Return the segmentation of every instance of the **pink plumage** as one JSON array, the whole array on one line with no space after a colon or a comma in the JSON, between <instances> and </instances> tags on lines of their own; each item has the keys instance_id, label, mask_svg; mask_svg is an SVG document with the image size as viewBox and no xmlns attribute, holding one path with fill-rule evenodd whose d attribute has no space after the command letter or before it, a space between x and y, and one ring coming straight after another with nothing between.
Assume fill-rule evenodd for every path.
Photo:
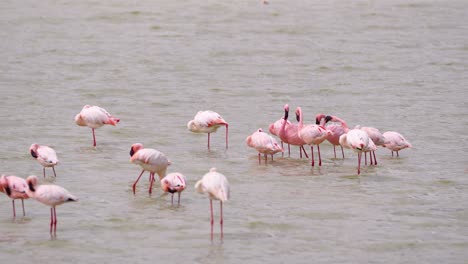
<instances>
[{"instance_id":1,"label":"pink plumage","mask_svg":"<svg viewBox=\"0 0 468 264\"><path fill-rule=\"evenodd\" d=\"M343 147L352 149L353 150L358 153L358 176L360 173L360 168L362 153L364 151L368 151L369 149L369 140L370 140L368 135L365 131L358 129L354 128L356 129L349 130L348 133L344 134L340 136L340 143Z\"/></svg>"},{"instance_id":2,"label":"pink plumage","mask_svg":"<svg viewBox=\"0 0 468 264\"><path fill-rule=\"evenodd\" d=\"M160 180L161 184L161 189L165 192L171 193L171 202L173 205L173 199L174 193L178 193L178 203L180 206L180 200L181 192L185 190L186 186L186 179L184 175L180 173L176 172L172 173L170 173Z\"/></svg>"},{"instance_id":3,"label":"pink plumage","mask_svg":"<svg viewBox=\"0 0 468 264\"><path fill-rule=\"evenodd\" d=\"M322 164L319 144L326 140L326 139L332 132L326 129L322 126L315 124L303 125L303 116L301 107L297 107L296 114L299 118L298 132L298 136L307 144L311 146L311 155L312 157L311 162L311 166L314 166L314 162L313 145L317 145L318 154L319 160L319 167Z\"/></svg>"},{"instance_id":4,"label":"pink plumage","mask_svg":"<svg viewBox=\"0 0 468 264\"><path fill-rule=\"evenodd\" d=\"M208 133L208 151L210 148L210 134L216 132L219 127L225 126L226 132L226 136L225 140L226 148L228 148L228 123L217 113L208 109L207 111L200 111L195 115L194 119L188 122L187 127L191 132L198 133Z\"/></svg>"},{"instance_id":5,"label":"pink plumage","mask_svg":"<svg viewBox=\"0 0 468 264\"><path fill-rule=\"evenodd\" d=\"M155 180L154 177L155 173L157 173L160 180L166 175L167 168L171 163L164 153L154 149L148 148L144 148L141 143L136 143L131 146L130 155L131 157L129 161L135 164L140 165L143 169L139 176L133 185L133 193L135 194L136 185L141 177L145 171L150 171L150 182L149 193L152 194L152 185Z\"/></svg>"},{"instance_id":6,"label":"pink plumage","mask_svg":"<svg viewBox=\"0 0 468 264\"><path fill-rule=\"evenodd\" d=\"M59 161L56 154L55 150L47 146L34 143L30 147L29 151L32 157L36 159L43 167L43 177L45 178L46 175L45 170L46 167L51 167L54 173L55 178L56 176L55 167L58 163Z\"/></svg>"},{"instance_id":7,"label":"pink plumage","mask_svg":"<svg viewBox=\"0 0 468 264\"><path fill-rule=\"evenodd\" d=\"M343 146L341 146L339 140L340 140L340 136L348 132L349 130L348 126L344 120L335 116L327 116L325 117L326 123L326 128L332 132L332 134L327 137L327 140L333 145L334 151L334 156L336 159L336 146L340 146L341 148L342 153L342 157L344 160L344 155ZM331 121L332 123L327 123ZM337 122L340 124L335 124Z\"/></svg>"},{"instance_id":8,"label":"pink plumage","mask_svg":"<svg viewBox=\"0 0 468 264\"><path fill-rule=\"evenodd\" d=\"M388 131L384 133L383 132L384 139L385 137L384 147L390 149L392 152L392 157L395 150L398 158L399 154L399 151L406 148L411 148L412 146L400 133L393 131Z\"/></svg>"},{"instance_id":9,"label":"pink plumage","mask_svg":"<svg viewBox=\"0 0 468 264\"><path fill-rule=\"evenodd\" d=\"M94 130L101 127L106 124L114 126L121 121L120 119L113 116L107 111L103 108L96 106L85 105L82 109L80 113L75 116L75 121L77 125L82 126L87 126L92 129L93 137L93 146L96 146L95 132Z\"/></svg>"},{"instance_id":10,"label":"pink plumage","mask_svg":"<svg viewBox=\"0 0 468 264\"><path fill-rule=\"evenodd\" d=\"M23 216L25 216L24 199L28 199L29 197L26 192L27 188L27 184L25 179L15 176L11 175L11 176L2 175L0 178L0 191L5 193L12 201L13 213L13 217L16 217L15 202L16 199L21 199L23 212Z\"/></svg>"},{"instance_id":11,"label":"pink plumage","mask_svg":"<svg viewBox=\"0 0 468 264\"><path fill-rule=\"evenodd\" d=\"M260 128L258 130L251 135L246 138L246 144L250 147L254 148L258 151L258 155L259 163L261 162L261 154L264 154L265 158L265 163L267 160L267 155L271 155L272 159L274 154L283 151L283 149L273 137L266 133Z\"/></svg>"},{"instance_id":12,"label":"pink plumage","mask_svg":"<svg viewBox=\"0 0 468 264\"><path fill-rule=\"evenodd\" d=\"M56 206L60 205L64 203L78 201L78 199L63 187L56 185L38 185L38 178L33 175L27 178L26 181L28 185L26 192L29 197L51 207L51 211L50 234L55 235L56 231L57 221L56 210Z\"/></svg>"},{"instance_id":13,"label":"pink plumage","mask_svg":"<svg viewBox=\"0 0 468 264\"><path fill-rule=\"evenodd\" d=\"M294 124L286 121L288 120L289 112L289 106L287 103L283 108L285 114L283 119L287 122L285 122L284 121L278 133L279 138L284 142L289 144L292 145L300 146L300 155L302 159L302 152L303 150L305 154L308 159L308 156L303 146L304 145L306 144L304 140L299 137L298 132L298 124Z\"/></svg>"}]
</instances>

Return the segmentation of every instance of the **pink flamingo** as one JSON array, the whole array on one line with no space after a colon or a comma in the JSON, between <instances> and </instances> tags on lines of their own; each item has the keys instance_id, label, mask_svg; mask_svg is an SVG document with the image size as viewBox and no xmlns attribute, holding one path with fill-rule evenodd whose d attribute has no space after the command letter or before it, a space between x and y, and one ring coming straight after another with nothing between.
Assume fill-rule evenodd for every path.
<instances>
[{"instance_id":1,"label":"pink flamingo","mask_svg":"<svg viewBox=\"0 0 468 264\"><path fill-rule=\"evenodd\" d=\"M360 168L362 153L363 151L367 151L369 148L369 140L370 140L368 135L365 131L358 129L353 129L348 131L348 133L342 135L341 134L339 142L343 147L353 149L358 155L358 176L360 173Z\"/></svg>"},{"instance_id":2,"label":"pink flamingo","mask_svg":"<svg viewBox=\"0 0 468 264\"><path fill-rule=\"evenodd\" d=\"M43 177L45 178L46 175L45 170L46 167L51 167L54 173L54 177L56 177L56 173L54 167L54 166L58 164L59 161L56 154L55 150L47 146L34 143L34 144L31 145L29 150L32 157L36 159L43 167Z\"/></svg>"},{"instance_id":3,"label":"pink flamingo","mask_svg":"<svg viewBox=\"0 0 468 264\"><path fill-rule=\"evenodd\" d=\"M323 165L322 164L319 144L326 140L327 138L332 132L326 129L322 126L316 124L312 124L304 126L303 121L303 115L301 107L296 107L296 114L299 118L298 133L299 138L301 138L306 144L310 145L311 149L311 155L312 157L311 166L314 166L315 161L314 163L313 145L317 145L318 154L319 160L319 166Z\"/></svg>"},{"instance_id":4,"label":"pink flamingo","mask_svg":"<svg viewBox=\"0 0 468 264\"><path fill-rule=\"evenodd\" d=\"M26 181L28 185L26 192L30 198L34 199L42 203L51 207L50 233L55 235L56 231L57 221L56 210L56 206L60 205L67 202L71 202L78 201L78 199L68 191L61 186L53 185L38 185L38 178L33 175L27 178Z\"/></svg>"},{"instance_id":5,"label":"pink flamingo","mask_svg":"<svg viewBox=\"0 0 468 264\"><path fill-rule=\"evenodd\" d=\"M210 213L211 235L211 240L213 240L213 227L214 223L213 210L212 200L220 200L220 220L221 234L221 238L223 238L223 203L229 199L230 194L230 190L229 183L224 175L216 171L216 168L211 168L209 172L204 175L201 180L200 180L195 184L195 188L199 193L208 195L210 200Z\"/></svg>"},{"instance_id":6,"label":"pink flamingo","mask_svg":"<svg viewBox=\"0 0 468 264\"><path fill-rule=\"evenodd\" d=\"M326 116L325 119L326 124L327 122L326 128L332 132L332 135L327 136L327 140L333 145L334 151L334 156L336 160L336 146L341 146L342 156L344 160L344 153L343 146L339 143L340 136L348 132L350 130L349 129L345 121L335 116ZM339 122L340 124L341 125L333 124L328 124L329 121L335 122ZM317 118L318 118L323 114L319 114Z\"/></svg>"},{"instance_id":7,"label":"pink flamingo","mask_svg":"<svg viewBox=\"0 0 468 264\"><path fill-rule=\"evenodd\" d=\"M264 132L261 127L258 130L251 135L247 137L246 142L247 145L257 150L258 154L259 165L261 162L261 154L264 154L266 164L267 160L267 155L271 155L272 159L274 154L283 151L283 149L273 137Z\"/></svg>"},{"instance_id":8,"label":"pink flamingo","mask_svg":"<svg viewBox=\"0 0 468 264\"><path fill-rule=\"evenodd\" d=\"M180 205L180 196L182 191L185 190L186 186L186 180L185 176L180 173L175 172L177 173L171 173L167 175L162 179L161 180L161 188L164 192L168 192L171 193L171 202L173 205L173 197L175 192L179 193L178 194L178 205Z\"/></svg>"},{"instance_id":9,"label":"pink flamingo","mask_svg":"<svg viewBox=\"0 0 468 264\"><path fill-rule=\"evenodd\" d=\"M140 165L143 169L135 182L132 187L133 189L133 194L135 194L136 185L141 177L145 171L150 171L150 181L149 194L153 193L152 192L152 187L154 180L155 182L154 176L156 172L161 180L166 174L167 168L171 163L169 159L161 152L157 150L149 148L143 148L143 145L140 143L136 143L131 146L130 154L131 158L130 160L132 163Z\"/></svg>"},{"instance_id":10,"label":"pink flamingo","mask_svg":"<svg viewBox=\"0 0 468 264\"><path fill-rule=\"evenodd\" d=\"M376 164L377 166L377 161L375 151L377 150L377 146L383 146L385 141L385 139L383 135L377 128L371 127L361 127L360 129L365 131L367 132L375 147L375 150L369 152L370 156L371 166L372 164L372 156L373 154L375 166ZM366 153L365 156L366 157L367 157Z\"/></svg>"},{"instance_id":11,"label":"pink flamingo","mask_svg":"<svg viewBox=\"0 0 468 264\"><path fill-rule=\"evenodd\" d=\"M302 159L302 150L307 158L308 158L308 156L303 146L305 144L306 144L304 140L299 137L298 132L298 125L296 124L289 123L287 122L289 113L289 106L287 103L284 107L285 114L283 119L287 121L282 123L282 125L278 133L278 135L282 141L283 141L291 145L294 145L299 146L300 150L300 156Z\"/></svg>"},{"instance_id":12,"label":"pink flamingo","mask_svg":"<svg viewBox=\"0 0 468 264\"><path fill-rule=\"evenodd\" d=\"M5 193L8 197L12 199L13 215L13 217L16 217L15 202L16 199L21 199L23 212L23 216L25 216L24 201L24 199L28 199L29 197L26 193L27 188L27 184L25 180L22 178L15 176L8 176L2 175L0 178L0 191Z\"/></svg>"},{"instance_id":13,"label":"pink flamingo","mask_svg":"<svg viewBox=\"0 0 468 264\"><path fill-rule=\"evenodd\" d=\"M96 106L85 105L79 114L75 115L75 121L77 125L82 126L87 126L92 128L93 138L93 146L96 147L95 129L99 128L106 124L114 126L121 121L120 119L115 117L110 114L103 108Z\"/></svg>"},{"instance_id":14,"label":"pink flamingo","mask_svg":"<svg viewBox=\"0 0 468 264\"><path fill-rule=\"evenodd\" d=\"M396 154L398 158L399 156L399 151L406 148L411 148L412 146L400 133L392 131L388 131L382 134L385 139L385 141L383 147L390 149L392 152L392 157L394 156L393 152L396 151Z\"/></svg>"},{"instance_id":15,"label":"pink flamingo","mask_svg":"<svg viewBox=\"0 0 468 264\"><path fill-rule=\"evenodd\" d=\"M269 127L269 132L274 135L279 137L279 131L283 125L284 119L282 118L270 124ZM290 146L288 143L288 154L290 157ZM287 122L286 126L291 125L291 122L287 120L285 121ZM281 139L281 146L284 150L283 146L283 142Z\"/></svg>"},{"instance_id":16,"label":"pink flamingo","mask_svg":"<svg viewBox=\"0 0 468 264\"><path fill-rule=\"evenodd\" d=\"M225 126L226 130L226 150L228 147L228 123L217 113L210 110L205 111L200 111L195 115L194 119L188 122L187 126L190 131L196 133L208 133L208 150L210 150L210 134L216 132L220 126Z\"/></svg>"}]
</instances>

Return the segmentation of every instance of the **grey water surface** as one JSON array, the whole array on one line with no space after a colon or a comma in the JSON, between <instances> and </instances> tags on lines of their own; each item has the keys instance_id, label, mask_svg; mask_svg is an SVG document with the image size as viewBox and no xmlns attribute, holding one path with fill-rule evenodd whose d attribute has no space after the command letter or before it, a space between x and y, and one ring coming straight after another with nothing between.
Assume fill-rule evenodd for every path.
<instances>
[{"instance_id":1,"label":"grey water surface","mask_svg":"<svg viewBox=\"0 0 468 264\"><path fill-rule=\"evenodd\" d=\"M25 200L26 216L21 216L20 201L16 203L20 217L13 219L10 199L0 194L0 261L15 263L170 263L468 263L468 170L466 154L468 150L468 44L468 1L409 0L367 1L270 0L268 6L258 0L214 1L122 1L5 0L0 2L0 173L20 176L39 175L42 183L62 185L81 200L57 207L57 237L49 235L49 208L33 200ZM292 148L291 157L276 155L274 160L259 165L256 152L245 145L245 138L259 128L267 129L268 125L281 117L286 103L293 109L302 106L306 123L311 123L318 112L342 117L352 127L359 125L400 132L413 144L413 148L401 151L398 159L385 149L377 150L378 166L364 166L360 177L356 176L357 158L355 153L347 150L345 160L333 158L333 147L325 142L321 147L323 166L311 168L309 159L300 159L297 147ZM181 172L188 178L188 187L182 194L181 206L173 206L156 183L152 196L148 196L148 174L143 177L134 196L130 188L141 169L128 161L130 146L137 142L164 152L173 161L167 172ZM225 236L222 241L219 235L219 204L215 203L215 236L210 240L209 203L207 198L195 192L193 186L212 166L225 175L231 184L231 200L224 205ZM191 134L185 126L198 110L218 111L229 123L229 149L224 149L224 127L212 136L212 151L206 149L206 134ZM91 129L75 125L73 118L85 104L101 106L122 120L116 127L106 126L96 130L98 148L93 148ZM57 179L49 169L47 178L42 180L42 168L27 152L32 143L49 145L57 151L60 163L56 168Z\"/></svg>"}]
</instances>

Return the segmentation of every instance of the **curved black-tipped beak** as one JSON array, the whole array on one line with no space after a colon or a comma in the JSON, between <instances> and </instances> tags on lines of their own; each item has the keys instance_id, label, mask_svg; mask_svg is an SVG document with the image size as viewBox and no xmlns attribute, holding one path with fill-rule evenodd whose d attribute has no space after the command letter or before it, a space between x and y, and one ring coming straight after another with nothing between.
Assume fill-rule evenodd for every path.
<instances>
[{"instance_id":1,"label":"curved black-tipped beak","mask_svg":"<svg viewBox=\"0 0 468 264\"><path fill-rule=\"evenodd\" d=\"M288 118L288 112L286 109L285 112L284 119L287 120Z\"/></svg>"},{"instance_id":2,"label":"curved black-tipped beak","mask_svg":"<svg viewBox=\"0 0 468 264\"><path fill-rule=\"evenodd\" d=\"M135 152L134 151L132 147L129 153L131 157L133 156Z\"/></svg>"},{"instance_id":3,"label":"curved black-tipped beak","mask_svg":"<svg viewBox=\"0 0 468 264\"><path fill-rule=\"evenodd\" d=\"M325 121L326 123L332 120L333 118L331 116L327 115L325 118Z\"/></svg>"}]
</instances>

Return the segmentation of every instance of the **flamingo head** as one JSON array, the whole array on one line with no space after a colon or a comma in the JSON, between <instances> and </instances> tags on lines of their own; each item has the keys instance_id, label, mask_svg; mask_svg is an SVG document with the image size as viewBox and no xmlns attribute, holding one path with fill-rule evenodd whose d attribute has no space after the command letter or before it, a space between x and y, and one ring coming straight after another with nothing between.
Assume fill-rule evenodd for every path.
<instances>
[{"instance_id":1,"label":"flamingo head","mask_svg":"<svg viewBox=\"0 0 468 264\"><path fill-rule=\"evenodd\" d=\"M75 118L75 123L79 126L86 126L86 123L81 114L82 113L80 113L76 115Z\"/></svg>"},{"instance_id":2,"label":"flamingo head","mask_svg":"<svg viewBox=\"0 0 468 264\"><path fill-rule=\"evenodd\" d=\"M31 145L29 150L31 155L32 155L33 158L37 158L38 157L37 152L37 150L39 146L39 145L35 143Z\"/></svg>"},{"instance_id":3,"label":"flamingo head","mask_svg":"<svg viewBox=\"0 0 468 264\"><path fill-rule=\"evenodd\" d=\"M26 180L28 187L31 192L35 192L36 187L38 183L38 179L37 176L33 175L32 175L30 176L26 179Z\"/></svg>"},{"instance_id":4,"label":"flamingo head","mask_svg":"<svg viewBox=\"0 0 468 264\"><path fill-rule=\"evenodd\" d=\"M141 143L136 143L132 145L130 151L130 153L129 153L131 157L137 152L144 147L143 146Z\"/></svg>"},{"instance_id":5,"label":"flamingo head","mask_svg":"<svg viewBox=\"0 0 468 264\"><path fill-rule=\"evenodd\" d=\"M285 115L284 116L284 120L287 120L288 118L289 109L289 105L287 104L285 104L284 107Z\"/></svg>"},{"instance_id":6,"label":"flamingo head","mask_svg":"<svg viewBox=\"0 0 468 264\"><path fill-rule=\"evenodd\" d=\"M296 119L299 123L301 118L302 112L302 111L301 107L297 107L295 112L296 116Z\"/></svg>"}]
</instances>

